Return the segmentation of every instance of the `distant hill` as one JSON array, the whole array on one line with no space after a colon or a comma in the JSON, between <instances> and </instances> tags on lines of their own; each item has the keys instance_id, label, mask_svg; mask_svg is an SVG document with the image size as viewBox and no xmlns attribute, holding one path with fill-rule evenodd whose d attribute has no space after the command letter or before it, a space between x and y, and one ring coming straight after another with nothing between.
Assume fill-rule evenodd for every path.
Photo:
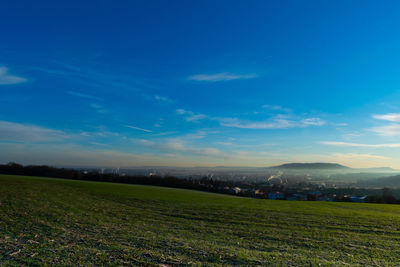
<instances>
[{"instance_id":1,"label":"distant hill","mask_svg":"<svg viewBox=\"0 0 400 267\"><path fill-rule=\"evenodd\" d=\"M283 164L278 166L270 167L271 168L275 169L296 170L350 170L351 168L339 164L333 163L286 163L288 164Z\"/></svg>"}]
</instances>

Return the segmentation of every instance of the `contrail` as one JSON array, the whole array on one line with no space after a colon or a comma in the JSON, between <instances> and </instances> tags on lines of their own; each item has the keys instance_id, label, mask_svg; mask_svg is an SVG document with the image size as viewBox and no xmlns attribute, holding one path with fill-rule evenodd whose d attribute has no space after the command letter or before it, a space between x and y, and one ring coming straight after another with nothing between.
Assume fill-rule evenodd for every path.
<instances>
[{"instance_id":1,"label":"contrail","mask_svg":"<svg viewBox=\"0 0 400 267\"><path fill-rule=\"evenodd\" d=\"M122 125L125 127L138 130L146 132L150 132L150 133L153 131L145 129L129 125Z\"/></svg>"}]
</instances>

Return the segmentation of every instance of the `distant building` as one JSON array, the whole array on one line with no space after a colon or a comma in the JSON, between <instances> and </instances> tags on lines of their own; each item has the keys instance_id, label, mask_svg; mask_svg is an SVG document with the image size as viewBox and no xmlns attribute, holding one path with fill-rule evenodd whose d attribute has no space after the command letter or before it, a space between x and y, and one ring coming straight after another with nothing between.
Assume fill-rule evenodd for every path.
<instances>
[{"instance_id":1,"label":"distant building","mask_svg":"<svg viewBox=\"0 0 400 267\"><path fill-rule=\"evenodd\" d=\"M233 194L237 194L241 192L241 189L238 187L232 187L234 188L229 188L228 191Z\"/></svg>"},{"instance_id":2,"label":"distant building","mask_svg":"<svg viewBox=\"0 0 400 267\"><path fill-rule=\"evenodd\" d=\"M295 201L298 200L302 201L307 200L307 195L303 194L296 194L298 193L294 194L287 198L287 200Z\"/></svg>"},{"instance_id":3,"label":"distant building","mask_svg":"<svg viewBox=\"0 0 400 267\"><path fill-rule=\"evenodd\" d=\"M264 192L262 190L258 189L249 189L247 192L252 196L257 198L261 198L264 194Z\"/></svg>"},{"instance_id":4,"label":"distant building","mask_svg":"<svg viewBox=\"0 0 400 267\"><path fill-rule=\"evenodd\" d=\"M321 195L321 192L319 191L312 191L308 192L309 195L313 195L317 196Z\"/></svg>"},{"instance_id":5,"label":"distant building","mask_svg":"<svg viewBox=\"0 0 400 267\"><path fill-rule=\"evenodd\" d=\"M333 201L333 198L325 195L321 195L319 196L318 196L316 200L319 201Z\"/></svg>"},{"instance_id":6,"label":"distant building","mask_svg":"<svg viewBox=\"0 0 400 267\"><path fill-rule=\"evenodd\" d=\"M272 192L268 193L268 199L279 200L280 200L284 199L285 195L284 197L284 193L280 192Z\"/></svg>"},{"instance_id":7,"label":"distant building","mask_svg":"<svg viewBox=\"0 0 400 267\"><path fill-rule=\"evenodd\" d=\"M367 196L350 196L351 201L354 202L365 203L366 201Z\"/></svg>"},{"instance_id":8,"label":"distant building","mask_svg":"<svg viewBox=\"0 0 400 267\"><path fill-rule=\"evenodd\" d=\"M255 189L257 190L254 190L254 194L257 195L262 195L265 193L261 190L259 189Z\"/></svg>"},{"instance_id":9,"label":"distant building","mask_svg":"<svg viewBox=\"0 0 400 267\"><path fill-rule=\"evenodd\" d=\"M310 191L312 192L308 192L307 195L307 200L311 201L315 201L319 198L318 197L322 196L321 192L317 191Z\"/></svg>"}]
</instances>

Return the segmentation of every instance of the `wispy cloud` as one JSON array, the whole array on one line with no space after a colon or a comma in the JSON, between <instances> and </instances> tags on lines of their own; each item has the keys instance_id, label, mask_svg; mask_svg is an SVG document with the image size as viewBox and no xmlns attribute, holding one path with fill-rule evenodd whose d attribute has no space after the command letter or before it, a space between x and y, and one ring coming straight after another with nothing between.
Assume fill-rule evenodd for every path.
<instances>
[{"instance_id":1,"label":"wispy cloud","mask_svg":"<svg viewBox=\"0 0 400 267\"><path fill-rule=\"evenodd\" d=\"M333 126L342 127L348 126L348 123L332 123Z\"/></svg>"},{"instance_id":2,"label":"wispy cloud","mask_svg":"<svg viewBox=\"0 0 400 267\"><path fill-rule=\"evenodd\" d=\"M185 115L185 120L191 122L197 122L201 120L205 119L209 116L200 113L196 113L182 109L178 109L177 108L176 113L180 115Z\"/></svg>"},{"instance_id":3,"label":"wispy cloud","mask_svg":"<svg viewBox=\"0 0 400 267\"><path fill-rule=\"evenodd\" d=\"M376 119L389 121L394 122L400 122L400 113L390 113L386 114L375 114L371 116Z\"/></svg>"},{"instance_id":4,"label":"wispy cloud","mask_svg":"<svg viewBox=\"0 0 400 267\"><path fill-rule=\"evenodd\" d=\"M342 138L346 140L351 140L355 138L357 138L363 135L363 133L357 132L351 132L343 134Z\"/></svg>"},{"instance_id":5,"label":"wispy cloud","mask_svg":"<svg viewBox=\"0 0 400 267\"><path fill-rule=\"evenodd\" d=\"M27 142L43 142L47 143L52 142L57 142L66 140L68 137L68 135L62 131L47 128L29 124L24 124L12 122L4 121L0 121L0 140L6 141Z\"/></svg>"},{"instance_id":6,"label":"wispy cloud","mask_svg":"<svg viewBox=\"0 0 400 267\"><path fill-rule=\"evenodd\" d=\"M164 103L169 104L174 103L174 99L173 101L171 98L164 96L156 95L155 94L154 99L157 101L161 103Z\"/></svg>"},{"instance_id":7,"label":"wispy cloud","mask_svg":"<svg viewBox=\"0 0 400 267\"><path fill-rule=\"evenodd\" d=\"M277 117L272 119L271 121L260 121L262 122L246 121L240 120L236 118L219 118L220 124L223 126L236 128L249 129L282 129L300 127L317 126L321 126L325 124L325 122L319 118L308 118L297 120L282 118Z\"/></svg>"},{"instance_id":8,"label":"wispy cloud","mask_svg":"<svg viewBox=\"0 0 400 267\"><path fill-rule=\"evenodd\" d=\"M185 121L196 122L206 119L219 122L221 126L236 128L247 129L275 129L296 128L300 128L312 126L321 126L325 125L325 121L317 117L303 118L297 118L293 116L280 114L273 117L268 120L262 121L255 121L243 120L238 118L220 117L211 117L200 113L196 113L182 109L177 109L176 113L180 115L185 115Z\"/></svg>"},{"instance_id":9,"label":"wispy cloud","mask_svg":"<svg viewBox=\"0 0 400 267\"><path fill-rule=\"evenodd\" d=\"M383 136L395 136L400 135L400 125L398 124L392 124L388 125L382 126L370 128L367 130L369 130L376 133L377 134Z\"/></svg>"},{"instance_id":10,"label":"wispy cloud","mask_svg":"<svg viewBox=\"0 0 400 267\"><path fill-rule=\"evenodd\" d=\"M358 159L363 160L361 159L368 160L389 160L390 158L383 156L371 154L352 153L337 153L333 154L333 156L338 158L347 160Z\"/></svg>"},{"instance_id":11,"label":"wispy cloud","mask_svg":"<svg viewBox=\"0 0 400 267\"><path fill-rule=\"evenodd\" d=\"M258 76L255 74L236 74L225 72L221 73L211 74L200 74L189 76L187 79L189 80L207 82L213 82L226 81L242 79L250 79L255 78Z\"/></svg>"},{"instance_id":12,"label":"wispy cloud","mask_svg":"<svg viewBox=\"0 0 400 267\"><path fill-rule=\"evenodd\" d=\"M177 139L169 139L157 142L143 139L133 139L134 142L150 148L155 149L159 151L171 153L171 152L188 154L202 156L227 156L223 152L218 149L210 147L199 147L187 146L184 141Z\"/></svg>"},{"instance_id":13,"label":"wispy cloud","mask_svg":"<svg viewBox=\"0 0 400 267\"><path fill-rule=\"evenodd\" d=\"M99 104L93 103L89 105L90 107L94 109L99 113L106 113L109 111L101 105Z\"/></svg>"},{"instance_id":14,"label":"wispy cloud","mask_svg":"<svg viewBox=\"0 0 400 267\"><path fill-rule=\"evenodd\" d=\"M324 121L319 118L308 118L301 120L299 125L300 127L315 126L321 126L325 124L325 121Z\"/></svg>"},{"instance_id":15,"label":"wispy cloud","mask_svg":"<svg viewBox=\"0 0 400 267\"><path fill-rule=\"evenodd\" d=\"M367 129L368 130L374 132L379 135L384 136L395 136L400 135L400 124L391 124L387 125L374 127ZM400 122L400 113L388 113L386 114L375 114L371 116L374 118L380 120L388 121L393 122Z\"/></svg>"},{"instance_id":16,"label":"wispy cloud","mask_svg":"<svg viewBox=\"0 0 400 267\"><path fill-rule=\"evenodd\" d=\"M153 131L137 127L130 125L122 125L125 127L133 129L142 131L152 133Z\"/></svg>"},{"instance_id":17,"label":"wispy cloud","mask_svg":"<svg viewBox=\"0 0 400 267\"><path fill-rule=\"evenodd\" d=\"M345 147L356 147L375 148L398 148L400 147L400 143L382 144L371 144L353 143L348 142L332 141L324 141L319 143L332 146Z\"/></svg>"},{"instance_id":18,"label":"wispy cloud","mask_svg":"<svg viewBox=\"0 0 400 267\"><path fill-rule=\"evenodd\" d=\"M239 128L244 129L280 129L293 127L293 125L291 121L280 119L281 120L276 120L272 122L252 122L240 120L236 118L222 118L220 119L219 120L221 125L227 127Z\"/></svg>"},{"instance_id":19,"label":"wispy cloud","mask_svg":"<svg viewBox=\"0 0 400 267\"><path fill-rule=\"evenodd\" d=\"M160 132L152 134L152 136L164 136L173 135L179 133L176 131L169 131L165 132Z\"/></svg>"},{"instance_id":20,"label":"wispy cloud","mask_svg":"<svg viewBox=\"0 0 400 267\"><path fill-rule=\"evenodd\" d=\"M188 133L180 136L179 139L184 141L195 140L203 139L211 135L220 134L221 132L219 131L207 128L204 128L191 133Z\"/></svg>"},{"instance_id":21,"label":"wispy cloud","mask_svg":"<svg viewBox=\"0 0 400 267\"><path fill-rule=\"evenodd\" d=\"M9 85L23 83L27 81L27 79L25 78L14 75L9 74L8 72L8 68L4 67L5 66L0 66L0 85Z\"/></svg>"},{"instance_id":22,"label":"wispy cloud","mask_svg":"<svg viewBox=\"0 0 400 267\"><path fill-rule=\"evenodd\" d=\"M282 111L287 113L292 111L290 110L292 109L281 107L283 106L275 105L263 105L262 108L276 111Z\"/></svg>"},{"instance_id":23,"label":"wispy cloud","mask_svg":"<svg viewBox=\"0 0 400 267\"><path fill-rule=\"evenodd\" d=\"M101 98L98 98L98 97L83 93L74 91L67 91L67 95L68 94L82 98L97 100L101 100Z\"/></svg>"}]
</instances>

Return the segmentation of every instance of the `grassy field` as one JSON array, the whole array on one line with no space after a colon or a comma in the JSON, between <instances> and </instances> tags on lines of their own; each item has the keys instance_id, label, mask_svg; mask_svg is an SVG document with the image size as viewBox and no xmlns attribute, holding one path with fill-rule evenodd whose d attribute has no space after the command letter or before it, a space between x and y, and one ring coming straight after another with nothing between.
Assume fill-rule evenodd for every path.
<instances>
[{"instance_id":1,"label":"grassy field","mask_svg":"<svg viewBox=\"0 0 400 267\"><path fill-rule=\"evenodd\" d=\"M400 205L282 201L258 200L185 190L143 186L0 175L0 264L5 265L110 265L156 265L160 264L173 265L185 264L198 265L320 265L379 265L400 266Z\"/></svg>"}]
</instances>

